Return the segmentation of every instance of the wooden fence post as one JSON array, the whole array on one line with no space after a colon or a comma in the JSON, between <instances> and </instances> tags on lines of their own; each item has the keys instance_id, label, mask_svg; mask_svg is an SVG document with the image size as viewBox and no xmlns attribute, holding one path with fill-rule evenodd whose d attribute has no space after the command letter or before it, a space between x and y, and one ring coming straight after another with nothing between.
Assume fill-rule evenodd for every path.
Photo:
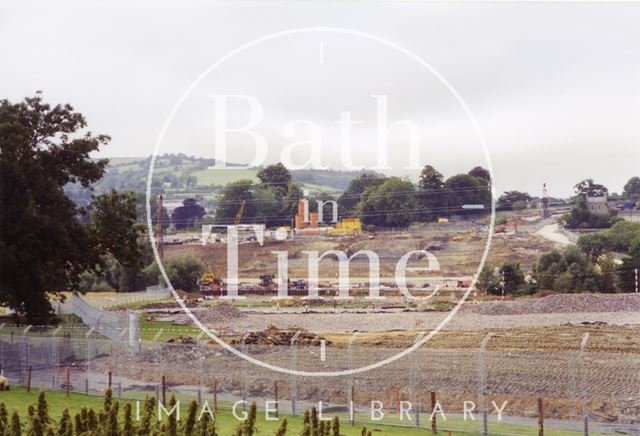
<instances>
[{"instance_id":1,"label":"wooden fence post","mask_svg":"<svg viewBox=\"0 0 640 436\"><path fill-rule=\"evenodd\" d=\"M278 396L278 385L277 381L274 381L274 387L275 405L275 414L276 418L279 417L279 413Z\"/></svg>"},{"instance_id":2,"label":"wooden fence post","mask_svg":"<svg viewBox=\"0 0 640 436\"><path fill-rule=\"evenodd\" d=\"M436 394L435 392L431 392L431 425L432 433L437 433L437 429L436 414L434 413L436 406Z\"/></svg>"},{"instance_id":3,"label":"wooden fence post","mask_svg":"<svg viewBox=\"0 0 640 436\"><path fill-rule=\"evenodd\" d=\"M214 412L217 413L218 411L217 393L218 389L218 381L216 377L214 380L214 393L213 391L214 397L213 396L214 404Z\"/></svg>"},{"instance_id":4,"label":"wooden fence post","mask_svg":"<svg viewBox=\"0 0 640 436\"><path fill-rule=\"evenodd\" d=\"M538 398L538 435L540 436L544 436L544 417L543 400L542 398Z\"/></svg>"},{"instance_id":5,"label":"wooden fence post","mask_svg":"<svg viewBox=\"0 0 640 436\"><path fill-rule=\"evenodd\" d=\"M70 395L70 380L71 368L69 367L67 367L66 376L66 396L69 397Z\"/></svg>"},{"instance_id":6,"label":"wooden fence post","mask_svg":"<svg viewBox=\"0 0 640 436\"><path fill-rule=\"evenodd\" d=\"M32 371L32 367L30 364L28 367L27 386L27 392L30 392L31 388Z\"/></svg>"},{"instance_id":7,"label":"wooden fence post","mask_svg":"<svg viewBox=\"0 0 640 436\"><path fill-rule=\"evenodd\" d=\"M166 378L164 374L162 376L162 402L166 407Z\"/></svg>"}]
</instances>

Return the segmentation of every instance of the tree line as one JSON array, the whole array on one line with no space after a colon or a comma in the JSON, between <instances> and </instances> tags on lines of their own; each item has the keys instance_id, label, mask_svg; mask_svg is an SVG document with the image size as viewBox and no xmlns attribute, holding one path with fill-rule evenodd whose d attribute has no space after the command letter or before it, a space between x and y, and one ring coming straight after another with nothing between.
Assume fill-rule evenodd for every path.
<instances>
[{"instance_id":1,"label":"tree line","mask_svg":"<svg viewBox=\"0 0 640 436\"><path fill-rule=\"evenodd\" d=\"M491 294L499 295L504 291L508 295L523 295L545 290L552 290L558 292L635 292L635 272L640 268L640 223L622 220L615 223L611 228L594 233L580 236L575 246L571 245L561 250L552 250L541 255L534 266L531 274L525 275L518 262L506 262L500 267L486 265L479 276L476 288ZM620 261L616 263L616 257L621 257Z\"/></svg>"}]
</instances>

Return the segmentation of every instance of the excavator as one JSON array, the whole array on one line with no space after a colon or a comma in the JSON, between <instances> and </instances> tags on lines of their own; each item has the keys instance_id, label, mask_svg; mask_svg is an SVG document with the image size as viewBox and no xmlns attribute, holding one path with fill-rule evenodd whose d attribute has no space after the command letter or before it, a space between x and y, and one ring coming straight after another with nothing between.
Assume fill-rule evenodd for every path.
<instances>
[{"instance_id":1,"label":"excavator","mask_svg":"<svg viewBox=\"0 0 640 436\"><path fill-rule=\"evenodd\" d=\"M213 271L210 264L208 264L208 271L202 274L199 280L199 284L200 292L206 297L218 295L222 295L223 289L224 284L220 274Z\"/></svg>"}]
</instances>

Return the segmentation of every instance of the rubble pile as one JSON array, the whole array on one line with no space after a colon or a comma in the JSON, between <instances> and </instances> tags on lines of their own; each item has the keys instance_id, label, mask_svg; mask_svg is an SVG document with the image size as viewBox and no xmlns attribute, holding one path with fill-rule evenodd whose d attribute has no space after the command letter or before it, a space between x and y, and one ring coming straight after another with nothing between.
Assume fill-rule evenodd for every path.
<instances>
[{"instance_id":1,"label":"rubble pile","mask_svg":"<svg viewBox=\"0 0 640 436\"><path fill-rule=\"evenodd\" d=\"M290 345L293 336L300 332L295 342L296 345L301 346L320 346L320 341L324 339L319 336L303 330L281 330L271 324L263 331L248 333L244 340L244 344L271 345ZM231 342L233 344L241 344L243 339L238 339ZM326 345L330 345L331 341L325 341Z\"/></svg>"}]
</instances>

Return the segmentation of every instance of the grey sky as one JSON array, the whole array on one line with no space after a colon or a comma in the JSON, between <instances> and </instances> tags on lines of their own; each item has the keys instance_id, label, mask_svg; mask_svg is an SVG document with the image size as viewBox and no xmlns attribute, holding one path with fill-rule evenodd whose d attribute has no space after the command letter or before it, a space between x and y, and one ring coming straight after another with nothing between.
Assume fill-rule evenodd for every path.
<instances>
[{"instance_id":1,"label":"grey sky","mask_svg":"<svg viewBox=\"0 0 640 436\"><path fill-rule=\"evenodd\" d=\"M156 1L42 2L0 2L0 95L16 101L40 88L49 102L69 102L86 115L92 131L109 133L114 140L100 153L105 156L143 156L151 153L163 121L182 93L201 72L230 50L266 34L296 28L316 26L342 27L370 33L405 47L426 60L458 90L472 110L488 143L498 190L519 189L538 195L545 180L551 195L568 195L576 181L590 176L618 193L627 179L640 173L640 25L640 3L526 3L326 2L168 2ZM393 50L347 35L306 34L273 40L239 55L202 82L177 114L160 151L213 157L211 130L212 108L206 96L212 93L258 94L265 103L264 125L261 130L275 149L283 145L282 124L298 118L311 118L331 130L340 110L349 110L366 122L355 136L354 158L370 166L372 101L368 94L388 93L391 119L409 117L425 125L428 151L421 159L450 175L485 162L477 140L460 107L440 83ZM338 154L335 131L327 133L323 153L333 167ZM400 165L402 134L396 140L391 160ZM245 153L241 139L235 139L236 161ZM320 42L324 44L324 65L318 63Z\"/></svg>"}]
</instances>

